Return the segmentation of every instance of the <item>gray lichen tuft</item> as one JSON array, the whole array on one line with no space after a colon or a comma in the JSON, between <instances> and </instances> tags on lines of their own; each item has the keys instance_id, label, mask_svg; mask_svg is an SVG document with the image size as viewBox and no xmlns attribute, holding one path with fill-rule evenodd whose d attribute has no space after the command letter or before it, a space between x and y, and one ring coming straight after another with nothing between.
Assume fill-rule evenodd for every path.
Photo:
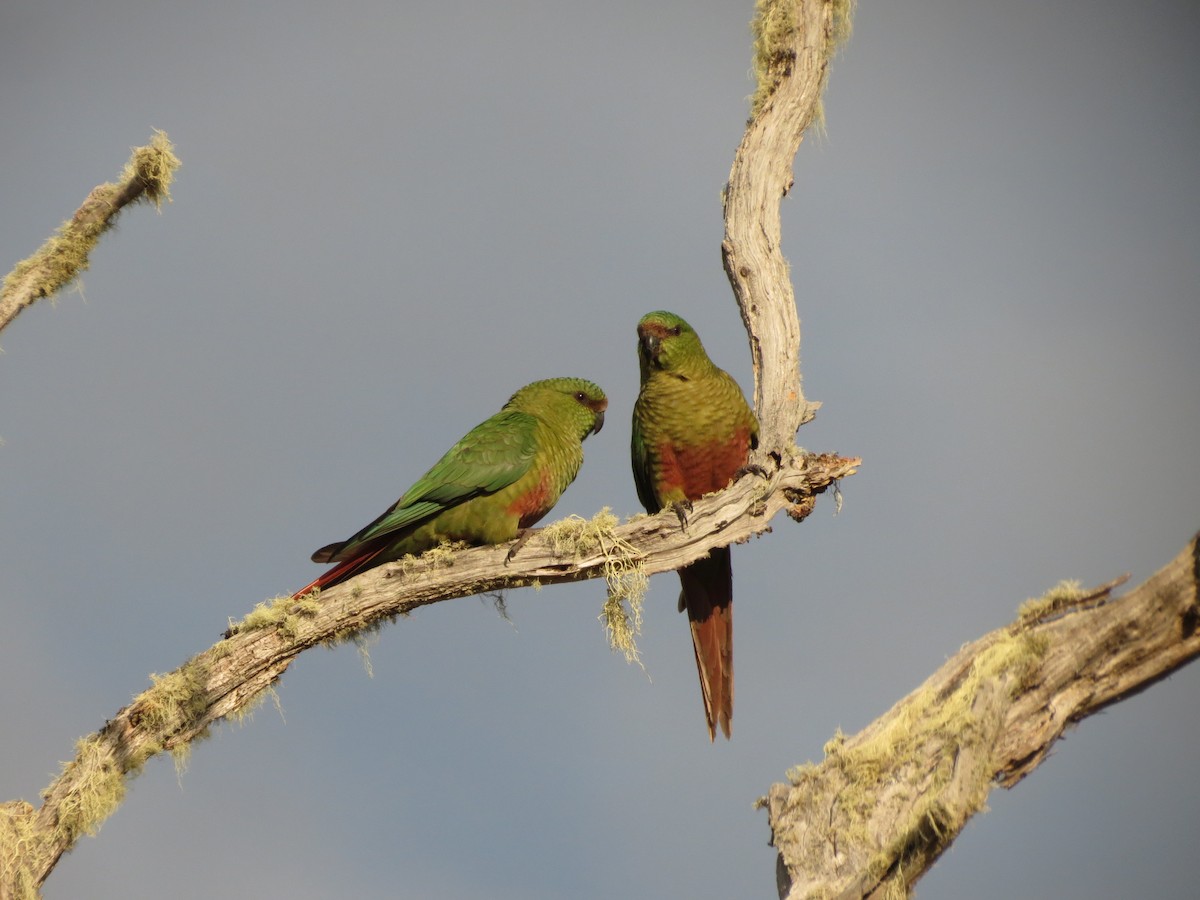
<instances>
[{"instance_id":1,"label":"gray lichen tuft","mask_svg":"<svg viewBox=\"0 0 1200 900\"><path fill-rule=\"evenodd\" d=\"M751 118L756 117L776 90L783 79L791 75L796 63L795 37L797 0L758 0L754 19L751 24L754 54L753 68L758 86L751 99ZM832 55L850 37L856 0L827 0L830 15L829 54ZM819 126L823 124L823 110L818 106L816 120Z\"/></svg>"},{"instance_id":2,"label":"gray lichen tuft","mask_svg":"<svg viewBox=\"0 0 1200 900\"><path fill-rule=\"evenodd\" d=\"M607 597L599 618L604 623L611 649L622 653L628 662L641 664L636 639L641 633L644 600L648 581L641 562L642 555L632 544L616 536L615 529L620 520L605 506L589 521L577 516L570 516L544 528L544 535L557 555L571 555L575 560L597 553L603 556L603 571L607 586Z\"/></svg>"},{"instance_id":3,"label":"gray lichen tuft","mask_svg":"<svg viewBox=\"0 0 1200 900\"><path fill-rule=\"evenodd\" d=\"M125 773L112 751L111 744L95 734L77 741L75 758L63 765L63 776L70 778L76 787L58 805L57 831L63 836L65 845L70 846L83 834L94 835L107 817L118 807L125 795Z\"/></svg>"},{"instance_id":4,"label":"gray lichen tuft","mask_svg":"<svg viewBox=\"0 0 1200 900\"><path fill-rule=\"evenodd\" d=\"M995 712L1033 681L1048 647L1041 637L1022 631L1001 637L979 653L949 690L927 685L910 696L884 726L852 741L839 731L826 745L824 763L799 765L787 773L793 788L787 801L792 811L801 813L776 820L776 846L793 848L795 864L817 870L831 847L873 848L865 866L882 890L881 896L906 897L905 871L920 860L939 855L971 816L984 808L995 774L989 754ZM793 822L805 820L805 834L792 832ZM887 845L876 842L879 834L895 835Z\"/></svg>"},{"instance_id":5,"label":"gray lichen tuft","mask_svg":"<svg viewBox=\"0 0 1200 900\"><path fill-rule=\"evenodd\" d=\"M1078 580L1062 580L1039 598L1030 598L1021 605L1018 612L1020 624L1024 625L1045 620L1052 617L1076 604L1086 593Z\"/></svg>"},{"instance_id":6,"label":"gray lichen tuft","mask_svg":"<svg viewBox=\"0 0 1200 900\"><path fill-rule=\"evenodd\" d=\"M162 200L170 200L169 188L175 172L180 163L166 134L156 130L149 145L135 149L118 183L105 183L95 188L72 218L64 223L33 255L18 263L4 281L2 294L20 293L30 300L53 296L77 278L88 268L90 254L102 234L113 226L120 209L128 203L146 199L160 209Z\"/></svg>"},{"instance_id":7,"label":"gray lichen tuft","mask_svg":"<svg viewBox=\"0 0 1200 900\"><path fill-rule=\"evenodd\" d=\"M795 60L795 52L792 46L792 35L795 30L794 4L788 0L757 0L756 13L751 25L754 52L753 67L758 87L751 99L751 116L757 116L782 79L791 73Z\"/></svg>"},{"instance_id":8,"label":"gray lichen tuft","mask_svg":"<svg viewBox=\"0 0 1200 900\"><path fill-rule=\"evenodd\" d=\"M0 803L0 884L12 888L13 900L37 900L38 892L34 870L45 856L44 848L34 824L36 812L28 802L19 800Z\"/></svg>"},{"instance_id":9,"label":"gray lichen tuft","mask_svg":"<svg viewBox=\"0 0 1200 900\"><path fill-rule=\"evenodd\" d=\"M303 620L314 616L320 611L320 604L317 598L319 592L314 592L295 599L290 596L276 597L269 601L261 602L239 622L230 622L227 636L249 631L267 628L277 628L289 638L294 638Z\"/></svg>"}]
</instances>

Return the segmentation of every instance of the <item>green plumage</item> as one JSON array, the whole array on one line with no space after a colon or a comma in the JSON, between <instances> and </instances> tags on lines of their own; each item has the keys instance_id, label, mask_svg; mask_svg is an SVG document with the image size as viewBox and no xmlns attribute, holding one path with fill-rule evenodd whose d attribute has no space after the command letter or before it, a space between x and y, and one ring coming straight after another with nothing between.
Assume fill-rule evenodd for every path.
<instances>
[{"instance_id":1,"label":"green plumage","mask_svg":"<svg viewBox=\"0 0 1200 900\"><path fill-rule=\"evenodd\" d=\"M638 326L641 387L634 409L631 451L633 472L639 499L650 513L673 507L683 520L689 502L728 486L746 464L750 450L757 446L758 424L736 382L709 359L695 330L674 313L659 311L644 315ZM733 702L732 633L732 574L729 548L717 548L708 557L680 570L682 589L679 608L688 612L710 736L714 738L717 725L729 737Z\"/></svg>"},{"instance_id":2,"label":"green plumage","mask_svg":"<svg viewBox=\"0 0 1200 900\"><path fill-rule=\"evenodd\" d=\"M388 510L349 539L322 547L312 555L313 562L340 563L299 593L336 584L369 567L432 548L448 540L480 545L510 541L547 514L576 476L583 462L582 440L602 428L607 400L603 391L593 383L579 378L557 378L532 383L518 390L498 413L471 430L419 479Z\"/></svg>"}]
</instances>

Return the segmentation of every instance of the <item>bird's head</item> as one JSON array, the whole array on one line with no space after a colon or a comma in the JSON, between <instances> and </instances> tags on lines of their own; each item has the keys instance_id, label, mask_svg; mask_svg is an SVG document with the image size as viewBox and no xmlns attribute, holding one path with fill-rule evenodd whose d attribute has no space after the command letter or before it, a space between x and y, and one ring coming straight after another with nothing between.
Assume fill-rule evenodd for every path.
<instances>
[{"instance_id":1,"label":"bird's head","mask_svg":"<svg viewBox=\"0 0 1200 900\"><path fill-rule=\"evenodd\" d=\"M603 390L593 382L581 378L565 377L548 379L527 385L511 397L504 408L514 408L547 419L571 424L572 430L578 431L581 440L590 434L598 433L603 426L608 400Z\"/></svg>"},{"instance_id":2,"label":"bird's head","mask_svg":"<svg viewBox=\"0 0 1200 900\"><path fill-rule=\"evenodd\" d=\"M690 368L702 365L708 360L698 335L687 322L677 315L666 311L655 311L644 316L637 325L639 361L644 381L652 371L658 370L686 377Z\"/></svg>"}]
</instances>

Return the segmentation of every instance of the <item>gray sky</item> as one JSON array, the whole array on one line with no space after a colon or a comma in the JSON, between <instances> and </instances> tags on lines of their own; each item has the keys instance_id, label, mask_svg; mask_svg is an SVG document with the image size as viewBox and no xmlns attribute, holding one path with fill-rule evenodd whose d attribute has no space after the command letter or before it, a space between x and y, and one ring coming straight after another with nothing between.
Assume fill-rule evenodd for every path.
<instances>
[{"instance_id":1,"label":"gray sky","mask_svg":"<svg viewBox=\"0 0 1200 900\"><path fill-rule=\"evenodd\" d=\"M1068 577L1095 585L1128 571L1138 583L1168 561L1200 526L1200 423L1198 16L1192 2L1067 4L862 3L851 42L833 66L826 133L802 146L783 227L802 317L805 390L824 406L799 443L865 458L836 517L828 499L802 527L780 517L772 534L735 550L737 701L733 741L709 746L675 575L652 578L642 649L650 678L606 649L600 583L508 593L511 625L478 598L439 604L385 629L372 649L373 679L351 647L305 653L250 725L219 727L177 778L169 759L152 760L117 814L57 866L45 897L463 898L774 897L774 851L753 800L832 735L864 727L965 642L1011 619L1019 602ZM81 291L25 312L4 334L0 369L0 659L0 800L36 797L74 746L148 683L215 641L229 619L316 576L308 554L372 519L453 442L529 380L567 374L595 379L611 396L609 426L586 444L587 464L552 516L639 511L628 465L628 419L637 386L633 325L649 309L670 308L692 321L717 361L750 387L746 340L720 266L720 192L747 113L751 3L465 4L440 3L178 4L28 0L0 6L1 268L28 254L157 127L168 131L184 164L165 212L130 210L95 254ZM1073 730L1046 765L975 821L919 888L922 898L1186 896L1194 888L1200 671L1194 667Z\"/></svg>"}]
</instances>

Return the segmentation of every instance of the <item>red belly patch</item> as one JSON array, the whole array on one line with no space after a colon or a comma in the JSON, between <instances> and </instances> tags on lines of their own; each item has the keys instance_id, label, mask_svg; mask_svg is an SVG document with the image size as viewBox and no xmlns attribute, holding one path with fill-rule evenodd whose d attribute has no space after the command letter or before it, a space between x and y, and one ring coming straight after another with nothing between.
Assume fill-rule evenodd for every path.
<instances>
[{"instance_id":1,"label":"red belly patch","mask_svg":"<svg viewBox=\"0 0 1200 900\"><path fill-rule=\"evenodd\" d=\"M515 498L506 511L518 517L518 527L523 528L530 527L538 521L553 507L556 497L552 497L549 473L543 470L536 484Z\"/></svg>"},{"instance_id":2,"label":"red belly patch","mask_svg":"<svg viewBox=\"0 0 1200 900\"><path fill-rule=\"evenodd\" d=\"M747 463L750 443L749 429L739 429L729 440L692 446L675 446L665 443L658 445L658 484L656 492L662 502L671 503L670 497L681 492L687 499L692 500L727 487L739 469Z\"/></svg>"}]
</instances>

